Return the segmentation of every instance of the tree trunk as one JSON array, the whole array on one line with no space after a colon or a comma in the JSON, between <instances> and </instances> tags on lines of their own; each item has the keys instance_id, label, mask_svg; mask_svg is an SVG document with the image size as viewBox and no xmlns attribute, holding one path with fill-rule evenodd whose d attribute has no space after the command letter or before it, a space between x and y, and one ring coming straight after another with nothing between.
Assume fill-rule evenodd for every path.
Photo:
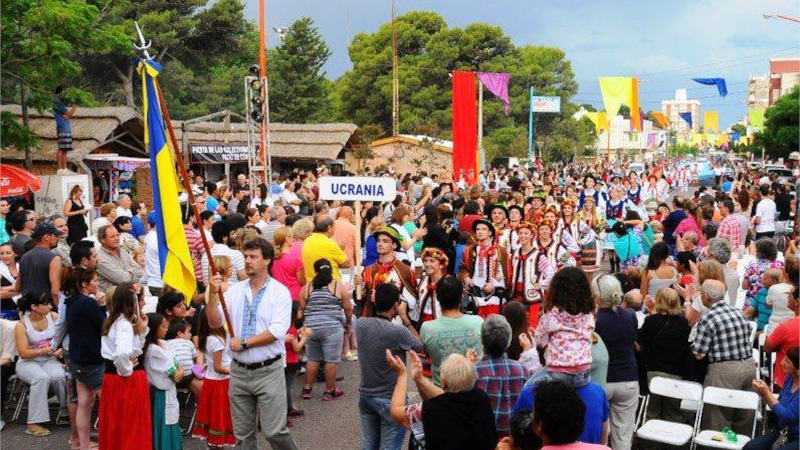
<instances>
[{"instance_id":1,"label":"tree trunk","mask_svg":"<svg viewBox=\"0 0 800 450\"><path fill-rule=\"evenodd\" d=\"M23 126L25 129L29 129L29 118L27 101L28 97L28 87L24 82L20 82L20 100ZM26 146L25 151L25 159L24 163L25 167L28 171L32 170L32 155L30 146Z\"/></svg>"},{"instance_id":2,"label":"tree trunk","mask_svg":"<svg viewBox=\"0 0 800 450\"><path fill-rule=\"evenodd\" d=\"M116 65L112 65L113 70L122 83L123 89L125 93L126 99L126 106L133 108L135 108L133 88L133 64L132 62L127 65L126 72L122 72Z\"/></svg>"}]
</instances>

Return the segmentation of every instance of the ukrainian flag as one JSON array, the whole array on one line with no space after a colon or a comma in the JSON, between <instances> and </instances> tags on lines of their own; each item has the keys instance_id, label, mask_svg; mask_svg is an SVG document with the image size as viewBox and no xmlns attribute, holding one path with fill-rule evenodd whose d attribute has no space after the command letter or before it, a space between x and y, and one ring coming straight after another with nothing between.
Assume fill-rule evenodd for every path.
<instances>
[{"instance_id":1,"label":"ukrainian flag","mask_svg":"<svg viewBox=\"0 0 800 450\"><path fill-rule=\"evenodd\" d=\"M154 209L156 216L156 228L161 275L163 282L182 293L188 303L194 295L196 288L195 273L182 223L178 194L179 182L175 167L174 151L165 133L165 126L159 102L157 77L161 69L160 63L150 60L141 60L137 69L142 79L144 132L145 145L150 155L150 164Z\"/></svg>"}]
</instances>

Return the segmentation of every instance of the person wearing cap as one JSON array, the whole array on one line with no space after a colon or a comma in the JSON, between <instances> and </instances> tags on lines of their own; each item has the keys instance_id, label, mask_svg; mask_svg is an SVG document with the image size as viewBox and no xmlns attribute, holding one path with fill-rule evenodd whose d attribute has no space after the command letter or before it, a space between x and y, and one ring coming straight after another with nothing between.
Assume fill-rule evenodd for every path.
<instances>
[{"instance_id":1,"label":"person wearing cap","mask_svg":"<svg viewBox=\"0 0 800 450\"><path fill-rule=\"evenodd\" d=\"M364 287L362 298L358 300L363 307L361 316L368 317L375 317L374 305L376 288L383 283L393 283L401 293L400 299L408 305L407 310L413 310L417 307L418 287L414 272L410 266L401 262L396 255L396 250L401 248L401 239L397 230L390 226L383 226L372 233L376 243L378 257L377 261L371 266L364 268L362 275L355 274L354 281L357 285L363 283ZM404 326L411 323L409 317L400 315Z\"/></svg>"},{"instance_id":2,"label":"person wearing cap","mask_svg":"<svg viewBox=\"0 0 800 450\"><path fill-rule=\"evenodd\" d=\"M511 299L520 302L528 308L528 315L529 325L535 328L538 322L539 310L547 287L555 272L555 266L551 265L545 254L539 251L534 244L534 238L536 231L536 226L529 222L522 222L517 229L520 246L512 253L511 286Z\"/></svg>"},{"instance_id":3,"label":"person wearing cap","mask_svg":"<svg viewBox=\"0 0 800 450\"><path fill-rule=\"evenodd\" d=\"M544 213L544 209L545 201L547 194L542 190L537 190L533 195L530 201L532 205L525 216L525 220L531 223L535 223L539 222L542 218Z\"/></svg>"},{"instance_id":4,"label":"person wearing cap","mask_svg":"<svg viewBox=\"0 0 800 450\"><path fill-rule=\"evenodd\" d=\"M459 271L459 278L466 288L475 287L479 288L483 296L477 298L478 314L483 317L500 312L503 300L495 293L498 288L504 289L509 286L509 281L511 270L508 254L503 247L495 244L495 231L491 221L484 219L473 222L473 232L475 236L476 243L466 247Z\"/></svg>"},{"instance_id":5,"label":"person wearing cap","mask_svg":"<svg viewBox=\"0 0 800 450\"><path fill-rule=\"evenodd\" d=\"M61 258L54 254L52 249L56 247L59 239L63 234L49 221L36 226L33 230L31 238L35 243L34 247L23 255L20 260L19 269L15 290L24 297L28 295L37 300L48 294L54 307L59 304Z\"/></svg>"},{"instance_id":6,"label":"person wearing cap","mask_svg":"<svg viewBox=\"0 0 800 450\"><path fill-rule=\"evenodd\" d=\"M98 229L97 236L101 246L98 252L98 264L97 268L101 291L105 292L109 287L118 285L121 283L138 283L141 279L143 275L143 271L141 267L135 263L130 253L121 246L119 237L119 233L113 225L104 225Z\"/></svg>"},{"instance_id":7,"label":"person wearing cap","mask_svg":"<svg viewBox=\"0 0 800 450\"><path fill-rule=\"evenodd\" d=\"M495 243L504 248L508 253L510 250L511 230L508 224L509 220L509 212L506 206L498 203L491 206L488 215L495 231Z\"/></svg>"}]
</instances>

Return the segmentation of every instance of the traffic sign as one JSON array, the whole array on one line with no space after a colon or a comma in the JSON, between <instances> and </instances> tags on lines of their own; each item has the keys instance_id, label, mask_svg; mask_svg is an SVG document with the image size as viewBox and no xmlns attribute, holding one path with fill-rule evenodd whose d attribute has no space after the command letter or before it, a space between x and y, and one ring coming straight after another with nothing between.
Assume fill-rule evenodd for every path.
<instances>
[{"instance_id":1,"label":"traffic sign","mask_svg":"<svg viewBox=\"0 0 800 450\"><path fill-rule=\"evenodd\" d=\"M532 96L532 111L538 113L560 113L561 99L559 96Z\"/></svg>"}]
</instances>

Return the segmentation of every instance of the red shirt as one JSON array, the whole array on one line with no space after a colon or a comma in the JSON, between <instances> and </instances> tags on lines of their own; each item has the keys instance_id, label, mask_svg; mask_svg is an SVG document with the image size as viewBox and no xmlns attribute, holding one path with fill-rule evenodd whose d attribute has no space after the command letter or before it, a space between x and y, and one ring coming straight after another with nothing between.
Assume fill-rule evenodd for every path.
<instances>
[{"instance_id":1,"label":"red shirt","mask_svg":"<svg viewBox=\"0 0 800 450\"><path fill-rule=\"evenodd\" d=\"M285 342L286 356L286 363L288 364L299 363L299 355L293 348L292 344L288 342ZM297 331L294 325L291 325L287 333L289 335L294 336L296 340L298 337Z\"/></svg>"},{"instance_id":2,"label":"red shirt","mask_svg":"<svg viewBox=\"0 0 800 450\"><path fill-rule=\"evenodd\" d=\"M781 364L784 358L787 349L800 345L800 317L796 317L786 320L776 327L774 331L769 335L766 343L778 351L774 373L775 384L782 387L784 383L786 375Z\"/></svg>"},{"instance_id":3,"label":"red shirt","mask_svg":"<svg viewBox=\"0 0 800 450\"><path fill-rule=\"evenodd\" d=\"M201 263L204 249L200 232L187 223L184 228L188 246L194 267L196 278L198 282L204 282L202 267Z\"/></svg>"}]
</instances>

